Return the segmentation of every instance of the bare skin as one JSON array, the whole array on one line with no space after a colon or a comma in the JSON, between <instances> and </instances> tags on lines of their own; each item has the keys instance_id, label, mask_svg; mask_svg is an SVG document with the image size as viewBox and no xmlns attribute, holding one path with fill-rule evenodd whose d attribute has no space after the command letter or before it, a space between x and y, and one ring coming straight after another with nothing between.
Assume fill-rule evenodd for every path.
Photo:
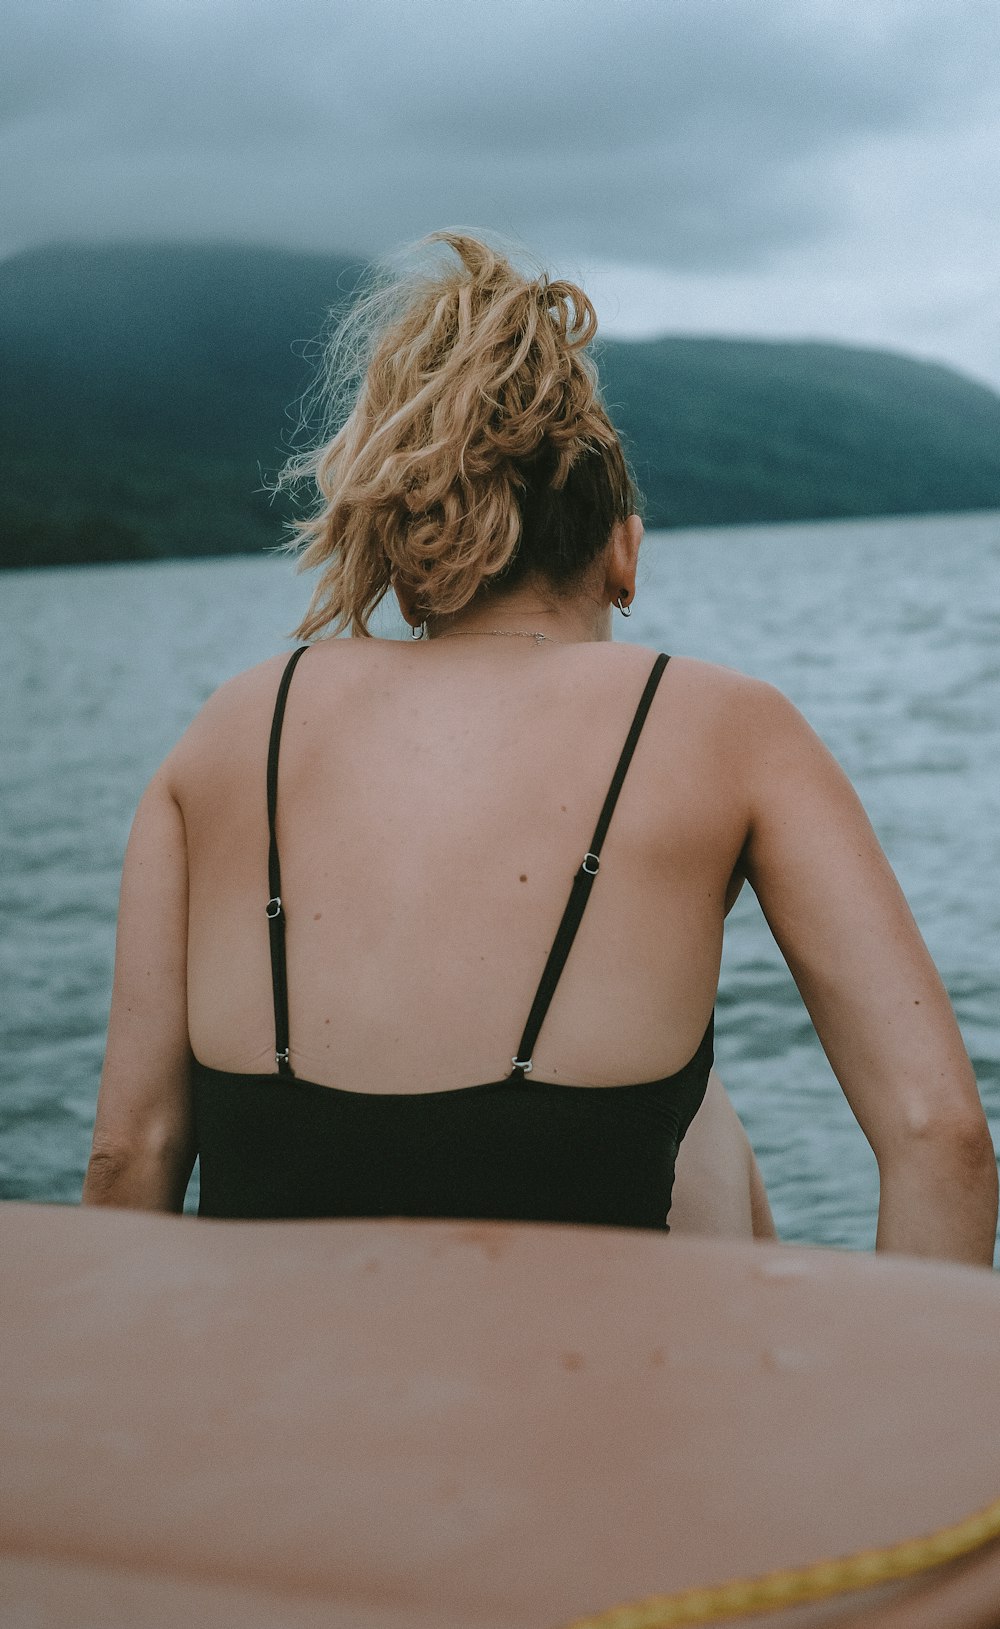
<instances>
[{"instance_id":1,"label":"bare skin","mask_svg":"<svg viewBox=\"0 0 1000 1629\"><path fill-rule=\"evenodd\" d=\"M776 1239L777 1235L764 1183L748 1138L717 1072L712 1069L704 1101L682 1142L678 1155L669 1220L671 1233L736 1238Z\"/></svg>"},{"instance_id":2,"label":"bare skin","mask_svg":"<svg viewBox=\"0 0 1000 1629\"><path fill-rule=\"evenodd\" d=\"M572 598L529 584L434 623L424 641L320 641L296 669L282 743L279 833L288 927L292 1068L313 1081L379 1093L451 1088L506 1075L550 941L655 653L610 641L612 601L633 598L641 523L617 525L604 557ZM675 657L658 690L605 845L600 878L534 1053L536 1077L598 1088L669 1075L693 1056L715 1001L725 914L747 878L757 894L849 1102L876 1154L882 1179L877 1248L989 1264L997 1215L996 1162L969 1062L943 987L858 800L838 767L795 709L771 687L709 664ZM259 785L282 655L239 676L215 694L151 783L137 812L123 877L112 1015L85 1201L176 1209L193 1163L188 1060L238 1072L274 1069L265 904L266 836ZM414 605L400 592L402 613L416 623Z\"/></svg>"}]
</instances>

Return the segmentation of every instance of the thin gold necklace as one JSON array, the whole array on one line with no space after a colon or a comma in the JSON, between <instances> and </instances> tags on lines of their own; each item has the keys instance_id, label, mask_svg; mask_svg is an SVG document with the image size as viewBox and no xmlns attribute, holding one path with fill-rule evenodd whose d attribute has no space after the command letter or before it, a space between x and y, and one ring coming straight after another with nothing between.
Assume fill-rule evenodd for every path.
<instances>
[{"instance_id":1,"label":"thin gold necklace","mask_svg":"<svg viewBox=\"0 0 1000 1629\"><path fill-rule=\"evenodd\" d=\"M436 635L436 639L444 639L456 637L489 637L493 636L508 637L523 637L535 639L536 643L546 642L561 643L551 636L543 632L526 630L492 629L448 633Z\"/></svg>"}]
</instances>

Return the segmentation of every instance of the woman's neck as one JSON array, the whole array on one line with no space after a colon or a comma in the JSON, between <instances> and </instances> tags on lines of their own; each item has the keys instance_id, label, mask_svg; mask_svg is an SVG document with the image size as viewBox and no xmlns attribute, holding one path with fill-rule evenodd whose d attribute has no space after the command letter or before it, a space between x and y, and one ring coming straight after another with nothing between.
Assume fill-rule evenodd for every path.
<instances>
[{"instance_id":1,"label":"woman's neck","mask_svg":"<svg viewBox=\"0 0 1000 1629\"><path fill-rule=\"evenodd\" d=\"M533 637L535 644L592 642L611 639L611 607L586 594L557 599L548 597L537 589L527 586L502 596L494 595L484 602L474 603L453 616L439 616L427 620L427 634L432 639L456 637L495 637L499 645L502 638L509 643L530 644Z\"/></svg>"}]
</instances>

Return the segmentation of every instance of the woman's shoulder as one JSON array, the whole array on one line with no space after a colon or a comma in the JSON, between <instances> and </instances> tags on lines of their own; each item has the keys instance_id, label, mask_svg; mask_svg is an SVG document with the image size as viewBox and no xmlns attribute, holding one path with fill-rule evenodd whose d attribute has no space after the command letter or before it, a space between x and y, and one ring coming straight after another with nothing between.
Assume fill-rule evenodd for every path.
<instances>
[{"instance_id":1,"label":"woman's shoulder","mask_svg":"<svg viewBox=\"0 0 1000 1629\"><path fill-rule=\"evenodd\" d=\"M667 671L670 691L675 699L710 712L716 711L734 723L744 724L752 719L765 723L769 716L779 717L784 711L797 712L788 698L773 684L728 666L680 653L669 654ZM642 651L651 666L657 654L652 647L631 647L634 652Z\"/></svg>"},{"instance_id":2,"label":"woman's shoulder","mask_svg":"<svg viewBox=\"0 0 1000 1629\"><path fill-rule=\"evenodd\" d=\"M296 651L284 650L228 678L209 695L162 766L173 777L195 774L240 752L258 754L263 743L266 748L281 678ZM338 690L345 684L365 681L355 653L356 647L377 645L377 640L321 639L303 647L307 654L296 673L294 695L314 693L317 676L324 690L333 678Z\"/></svg>"},{"instance_id":3,"label":"woman's shoulder","mask_svg":"<svg viewBox=\"0 0 1000 1629\"><path fill-rule=\"evenodd\" d=\"M209 776L250 752L265 750L280 680L291 654L285 651L268 658L228 678L209 695L167 757L160 771L177 796L194 779Z\"/></svg>"},{"instance_id":4,"label":"woman's shoulder","mask_svg":"<svg viewBox=\"0 0 1000 1629\"><path fill-rule=\"evenodd\" d=\"M677 731L689 741L697 741L705 757L724 765L731 784L754 781L778 763L796 764L822 749L814 730L793 702L773 683L724 665L681 654L671 655L664 677L659 705L652 714L672 751ZM643 660L652 664L657 652L643 650ZM629 690L636 689L637 678L629 678Z\"/></svg>"},{"instance_id":5,"label":"woman's shoulder","mask_svg":"<svg viewBox=\"0 0 1000 1629\"><path fill-rule=\"evenodd\" d=\"M187 734L232 724L243 713L254 712L269 694L273 702L283 670L291 654L283 651L229 677L210 693L191 722Z\"/></svg>"}]
</instances>

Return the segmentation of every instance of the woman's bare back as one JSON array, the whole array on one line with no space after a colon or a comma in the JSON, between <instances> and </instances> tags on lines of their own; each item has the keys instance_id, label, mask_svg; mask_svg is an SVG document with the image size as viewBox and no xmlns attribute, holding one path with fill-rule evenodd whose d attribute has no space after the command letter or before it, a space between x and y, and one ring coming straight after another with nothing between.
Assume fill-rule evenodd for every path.
<instances>
[{"instance_id":1,"label":"woman's bare back","mask_svg":"<svg viewBox=\"0 0 1000 1629\"><path fill-rule=\"evenodd\" d=\"M292 1068L314 1082L376 1093L450 1089L506 1076L573 878L584 854L655 652L607 643L562 645L484 636L420 643L357 640L320 643L300 661L291 685L281 745L278 826L287 932ZM660 684L614 815L587 911L535 1049L535 1078L598 1087L664 1077L681 1068L697 1049L714 1002L725 910L746 832L746 815L726 765L726 695L746 680L703 664L675 659ZM265 1072L275 1066L267 927L267 830L264 783L268 731L283 657L224 686L174 754L168 769L184 818L189 865L188 1014L191 1049L202 1063L223 1070Z\"/></svg>"}]
</instances>

